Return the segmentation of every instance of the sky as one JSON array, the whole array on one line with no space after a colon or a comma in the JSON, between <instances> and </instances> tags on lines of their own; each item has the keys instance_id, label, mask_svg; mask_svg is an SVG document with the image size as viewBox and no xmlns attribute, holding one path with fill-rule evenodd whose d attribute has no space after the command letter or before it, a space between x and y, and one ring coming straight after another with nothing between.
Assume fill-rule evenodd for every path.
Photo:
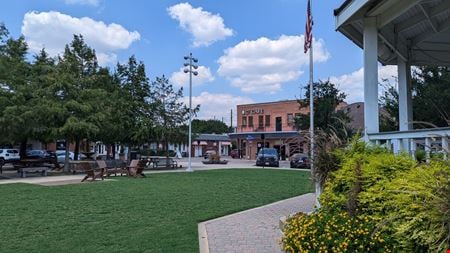
<instances>
[{"instance_id":1,"label":"sky","mask_svg":"<svg viewBox=\"0 0 450 253\"><path fill-rule=\"evenodd\" d=\"M183 87L187 104L189 94L189 75L183 72L184 57L190 53L198 60L198 76L193 76L192 99L194 105L200 104L200 111L197 117L201 119L219 119L229 124L232 109L235 117L237 104L257 103L302 98L309 79L309 56L303 52L307 0L198 0L184 1L162 0L19 0L4 2L0 11L0 22L4 23L13 37L24 36L33 55L44 47L53 57L63 52L63 47L72 40L74 34L82 34L90 47L95 48L100 65L114 69L117 62L125 63L131 55L144 62L149 80L165 75L176 88ZM361 49L336 30L333 10L341 5L343 0L313 1L314 80L330 80L347 95L347 103L363 101L363 57ZM379 65L379 79L395 80L396 67Z\"/></svg>"}]
</instances>

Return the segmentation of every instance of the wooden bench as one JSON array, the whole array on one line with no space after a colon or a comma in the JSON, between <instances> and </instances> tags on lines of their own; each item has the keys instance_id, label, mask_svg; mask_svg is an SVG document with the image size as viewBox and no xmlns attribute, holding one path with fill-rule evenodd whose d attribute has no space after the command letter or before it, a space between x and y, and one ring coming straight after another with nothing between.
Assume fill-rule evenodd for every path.
<instances>
[{"instance_id":1,"label":"wooden bench","mask_svg":"<svg viewBox=\"0 0 450 253\"><path fill-rule=\"evenodd\" d=\"M163 167L166 168L178 168L178 164L177 161L173 160L174 159L169 157L166 157L162 158L157 158L153 160L153 168Z\"/></svg>"},{"instance_id":2,"label":"wooden bench","mask_svg":"<svg viewBox=\"0 0 450 253\"><path fill-rule=\"evenodd\" d=\"M104 168L100 168L98 167L96 162L94 161L73 161L69 163L71 171L75 174L77 172L81 172L86 174L86 175L82 180L81 182L83 182L89 178L92 178L91 182L100 177L103 181L106 169Z\"/></svg>"},{"instance_id":3,"label":"wooden bench","mask_svg":"<svg viewBox=\"0 0 450 253\"><path fill-rule=\"evenodd\" d=\"M113 173L116 177L119 172L121 177L124 174L128 174L126 162L119 160L113 159L115 160L107 160L103 161L105 164L106 172L105 170L106 176L111 176ZM98 164L100 165L99 161L97 161Z\"/></svg>"}]
</instances>

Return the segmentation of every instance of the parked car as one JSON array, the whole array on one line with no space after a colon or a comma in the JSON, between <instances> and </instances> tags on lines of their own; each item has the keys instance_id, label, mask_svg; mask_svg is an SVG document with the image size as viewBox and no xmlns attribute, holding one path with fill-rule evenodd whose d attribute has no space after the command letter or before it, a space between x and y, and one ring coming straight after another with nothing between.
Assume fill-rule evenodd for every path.
<instances>
[{"instance_id":1,"label":"parked car","mask_svg":"<svg viewBox=\"0 0 450 253\"><path fill-rule=\"evenodd\" d=\"M59 150L55 152L57 157L57 161L60 163L64 163L65 161L65 151L63 150ZM69 160L74 160L75 155L74 152L70 151L69 154ZM77 160L82 160L86 159L86 155L80 153L78 156L79 159Z\"/></svg>"},{"instance_id":2,"label":"parked car","mask_svg":"<svg viewBox=\"0 0 450 253\"><path fill-rule=\"evenodd\" d=\"M204 159L207 159L213 155L216 155L216 151L214 150L209 150L207 151L206 151L204 155Z\"/></svg>"},{"instance_id":3,"label":"parked car","mask_svg":"<svg viewBox=\"0 0 450 253\"><path fill-rule=\"evenodd\" d=\"M310 168L310 164L309 159L307 154L301 153L296 153L292 155L290 159L290 168Z\"/></svg>"},{"instance_id":4,"label":"parked car","mask_svg":"<svg viewBox=\"0 0 450 253\"><path fill-rule=\"evenodd\" d=\"M11 162L20 160L20 157L19 150L15 149L0 149L0 163Z\"/></svg>"},{"instance_id":5,"label":"parked car","mask_svg":"<svg viewBox=\"0 0 450 253\"><path fill-rule=\"evenodd\" d=\"M30 150L26 152L26 158L29 159L40 159L44 161L54 162L56 159L56 154L52 152L44 150Z\"/></svg>"},{"instance_id":6,"label":"parked car","mask_svg":"<svg viewBox=\"0 0 450 253\"><path fill-rule=\"evenodd\" d=\"M279 158L278 151L274 148L261 148L258 153L257 156L256 162L256 166L268 166L279 167Z\"/></svg>"},{"instance_id":7,"label":"parked car","mask_svg":"<svg viewBox=\"0 0 450 253\"><path fill-rule=\"evenodd\" d=\"M233 149L232 151L231 149L230 156L233 158L240 158L238 157L239 155L239 154L237 149Z\"/></svg>"}]
</instances>

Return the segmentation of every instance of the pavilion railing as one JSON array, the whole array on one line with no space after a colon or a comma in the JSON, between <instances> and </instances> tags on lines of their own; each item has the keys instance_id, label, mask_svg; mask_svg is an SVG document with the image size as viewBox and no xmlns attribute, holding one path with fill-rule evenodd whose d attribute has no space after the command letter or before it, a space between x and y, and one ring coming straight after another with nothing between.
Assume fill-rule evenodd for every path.
<instances>
[{"instance_id":1,"label":"pavilion railing","mask_svg":"<svg viewBox=\"0 0 450 253\"><path fill-rule=\"evenodd\" d=\"M449 159L449 147L450 127L445 127L443 128L436 128L415 130L377 133L367 134L368 141L372 143L386 147L396 153L405 152L414 157L417 150L421 149L425 151L427 161L429 161L431 156L434 154L441 154L445 159Z\"/></svg>"}]
</instances>

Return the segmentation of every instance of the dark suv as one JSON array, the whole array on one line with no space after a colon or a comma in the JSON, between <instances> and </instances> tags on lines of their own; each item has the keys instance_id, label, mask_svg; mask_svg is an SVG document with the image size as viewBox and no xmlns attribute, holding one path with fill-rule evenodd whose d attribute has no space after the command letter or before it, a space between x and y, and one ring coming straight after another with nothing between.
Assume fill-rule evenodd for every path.
<instances>
[{"instance_id":1,"label":"dark suv","mask_svg":"<svg viewBox=\"0 0 450 253\"><path fill-rule=\"evenodd\" d=\"M256 165L259 166L268 166L279 167L279 158L277 150L274 148L262 148L258 153L256 161Z\"/></svg>"}]
</instances>

